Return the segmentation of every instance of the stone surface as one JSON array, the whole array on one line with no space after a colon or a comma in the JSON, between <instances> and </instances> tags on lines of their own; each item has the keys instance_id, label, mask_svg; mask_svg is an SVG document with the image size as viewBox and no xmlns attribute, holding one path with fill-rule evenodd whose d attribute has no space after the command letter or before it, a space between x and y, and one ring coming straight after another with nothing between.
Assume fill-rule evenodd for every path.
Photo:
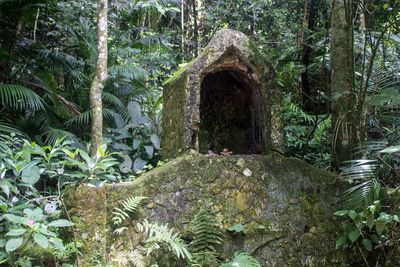
<instances>
[{"instance_id":1,"label":"stone surface","mask_svg":"<svg viewBox=\"0 0 400 267\"><path fill-rule=\"evenodd\" d=\"M77 225L78 234L88 233L89 248L85 252L86 259L104 259L98 255L112 255L116 251L126 251L140 245L141 239L132 224L123 225L130 229L122 235L113 234L114 227L111 222L113 208L118 206L118 202L132 196L145 196L149 198L136 220L141 221L145 219L166 223L178 230L190 242L189 223L200 208L208 207L215 210L225 229L236 224L242 224L248 233L234 234L226 232L226 242L217 250L226 258L231 257L235 251L245 251L250 253L265 266L338 266L344 256L341 251L334 248L338 233L339 227L332 213L337 209L336 205L342 186L335 175L315 168L300 160L272 154L264 156L260 155L244 155L230 156L202 155L193 151L143 175L133 182L104 186L99 188L89 187L80 187L74 195L72 188L66 196L66 202L72 207L70 212ZM185 266L168 263L161 261L159 266Z\"/></svg>"},{"instance_id":2,"label":"stone surface","mask_svg":"<svg viewBox=\"0 0 400 267\"><path fill-rule=\"evenodd\" d=\"M217 32L210 42L199 56L182 68L165 83L163 99L163 124L162 145L164 158L172 158L193 149L205 153L209 150L219 154L225 147L235 154L261 154L273 150L282 151L283 141L283 136L281 114L281 93L277 84L274 70L271 66L258 51L254 43L242 33L232 30L225 29Z\"/></svg>"}]
</instances>

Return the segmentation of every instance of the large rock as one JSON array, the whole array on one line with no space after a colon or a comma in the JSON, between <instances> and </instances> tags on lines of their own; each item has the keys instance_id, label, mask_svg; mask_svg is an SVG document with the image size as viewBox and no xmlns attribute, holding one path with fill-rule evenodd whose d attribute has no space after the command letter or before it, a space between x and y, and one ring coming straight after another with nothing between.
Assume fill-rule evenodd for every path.
<instances>
[{"instance_id":1,"label":"large rock","mask_svg":"<svg viewBox=\"0 0 400 267\"><path fill-rule=\"evenodd\" d=\"M147 219L152 222L168 223L186 237L190 238L188 231L190 221L200 208L207 207L214 209L225 228L241 223L248 232L234 235L226 232L226 242L218 249L223 257L230 258L235 251L245 251L250 253L265 266L337 266L341 260L341 251L334 248L339 227L332 213L337 209L336 204L342 186L335 175L315 168L300 160L272 154L264 156L260 155L245 155L231 156L201 155L193 151L143 175L134 182L104 186L100 188L88 187L80 187L76 191L72 188L66 192L65 202L69 205L72 218L76 223L78 235L87 234L85 241L88 249L84 252L87 263L96 258L102 262L106 261L105 255L116 255L110 252L130 250L140 243L139 235L132 226L122 235L118 236L112 233L114 228L111 221L113 208L118 206L118 202L132 196L145 196L149 198L138 220ZM183 266L171 264L166 261L159 261L159 266Z\"/></svg>"}]
</instances>

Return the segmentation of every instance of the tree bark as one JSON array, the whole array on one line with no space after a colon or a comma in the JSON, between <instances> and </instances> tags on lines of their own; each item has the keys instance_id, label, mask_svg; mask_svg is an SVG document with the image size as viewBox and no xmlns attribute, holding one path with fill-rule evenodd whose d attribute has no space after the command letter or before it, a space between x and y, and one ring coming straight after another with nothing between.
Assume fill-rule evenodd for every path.
<instances>
[{"instance_id":1,"label":"tree bark","mask_svg":"<svg viewBox=\"0 0 400 267\"><path fill-rule=\"evenodd\" d=\"M356 124L354 83L354 63L353 40L353 12L352 10L353 0L331 0L332 17L331 20L331 38L332 42L331 53L331 104L333 133L332 144L332 166L337 169L343 161L352 159L352 150L356 141Z\"/></svg>"},{"instance_id":2,"label":"tree bark","mask_svg":"<svg viewBox=\"0 0 400 267\"><path fill-rule=\"evenodd\" d=\"M98 148L102 143L102 128L103 124L102 107L102 93L107 76L107 58L108 54L107 49L107 18L108 0L98 0L98 18L97 22L98 30L97 59L96 73L90 89L90 104L92 116L91 135L91 156L96 157Z\"/></svg>"}]
</instances>

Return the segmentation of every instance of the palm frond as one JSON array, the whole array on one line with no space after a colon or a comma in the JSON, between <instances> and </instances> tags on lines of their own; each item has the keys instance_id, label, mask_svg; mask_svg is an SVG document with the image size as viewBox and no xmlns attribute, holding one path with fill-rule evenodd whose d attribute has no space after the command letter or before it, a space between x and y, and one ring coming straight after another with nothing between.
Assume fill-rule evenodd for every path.
<instances>
[{"instance_id":1,"label":"palm frond","mask_svg":"<svg viewBox=\"0 0 400 267\"><path fill-rule=\"evenodd\" d=\"M103 92L102 99L104 102L104 104L107 104L112 105L118 107L125 107L124 103L116 96L111 93L107 92Z\"/></svg>"},{"instance_id":2,"label":"palm frond","mask_svg":"<svg viewBox=\"0 0 400 267\"><path fill-rule=\"evenodd\" d=\"M5 85L0 85L0 92L1 104L8 107L19 110L30 110L34 111L43 110L44 108L43 102L44 102L42 98L30 89L20 85L14 85L9 84Z\"/></svg>"},{"instance_id":3,"label":"palm frond","mask_svg":"<svg viewBox=\"0 0 400 267\"><path fill-rule=\"evenodd\" d=\"M20 137L21 138L25 139L30 140L28 136L24 133L18 129L6 123L0 122L0 133L6 133L8 135L12 133L13 133Z\"/></svg>"}]
</instances>

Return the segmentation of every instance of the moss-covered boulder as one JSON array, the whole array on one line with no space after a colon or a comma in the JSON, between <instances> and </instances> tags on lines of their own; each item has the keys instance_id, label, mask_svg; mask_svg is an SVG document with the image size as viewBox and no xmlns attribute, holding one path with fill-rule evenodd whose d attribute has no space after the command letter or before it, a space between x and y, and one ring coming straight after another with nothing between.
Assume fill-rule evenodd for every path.
<instances>
[{"instance_id":1,"label":"moss-covered boulder","mask_svg":"<svg viewBox=\"0 0 400 267\"><path fill-rule=\"evenodd\" d=\"M342 258L341 251L334 248L339 227L333 215L341 188L341 184L335 175L315 168L300 160L272 154L266 156L256 155L223 156L209 155L202 155L195 152L191 152L143 175L133 182L113 185L106 185L100 188L88 187L80 187L76 192L72 187L66 196L71 215L76 224L76 230L81 237L85 233L87 248L85 252L86 262L92 259L111 261L117 251L122 252L131 250L141 245L140 233L130 224L124 225L128 228L121 236L113 233L115 228L112 223L112 209L118 206L120 201L132 196L143 196L149 197L137 220L146 219L153 222L167 223L190 240L189 223L200 208L208 207L215 210L225 229L236 224L241 224L247 232L235 234L226 232L226 242L218 249L222 256L229 259L235 251L249 252L265 266L337 266ZM168 265L166 261L158 261L159 266L182 266L180 265Z\"/></svg>"},{"instance_id":2,"label":"moss-covered boulder","mask_svg":"<svg viewBox=\"0 0 400 267\"><path fill-rule=\"evenodd\" d=\"M202 153L206 153L210 150L219 153L225 148L236 154L262 154L274 150L282 150L283 142L281 112L281 95L272 66L260 53L254 43L245 34L233 30L226 29L218 31L200 55L178 71L164 84L163 99L162 146L164 158L171 158L193 149Z\"/></svg>"}]
</instances>

